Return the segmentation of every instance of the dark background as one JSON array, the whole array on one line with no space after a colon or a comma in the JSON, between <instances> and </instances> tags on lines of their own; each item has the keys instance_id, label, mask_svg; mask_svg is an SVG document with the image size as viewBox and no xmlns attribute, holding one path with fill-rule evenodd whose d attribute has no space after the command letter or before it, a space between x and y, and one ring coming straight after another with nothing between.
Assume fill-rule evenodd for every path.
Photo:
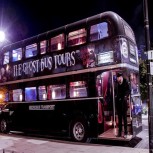
<instances>
[{"instance_id":1,"label":"dark background","mask_svg":"<svg viewBox=\"0 0 153 153\"><path fill-rule=\"evenodd\" d=\"M62 1L57 0L53 1L54 0L42 0L44 1L39 0L35 1L36 0L0 0L0 29L5 31L8 43L19 41L33 36L53 29L76 21L106 11L113 11L119 14L122 18L126 20L133 29L135 33L138 46L138 48L145 44L144 29L143 1L144 0L86 0L88 1L80 0L60 0ZM151 14L151 8L153 0L148 0L149 13L150 33L150 37L152 43L153 41L153 14Z\"/></svg>"}]
</instances>

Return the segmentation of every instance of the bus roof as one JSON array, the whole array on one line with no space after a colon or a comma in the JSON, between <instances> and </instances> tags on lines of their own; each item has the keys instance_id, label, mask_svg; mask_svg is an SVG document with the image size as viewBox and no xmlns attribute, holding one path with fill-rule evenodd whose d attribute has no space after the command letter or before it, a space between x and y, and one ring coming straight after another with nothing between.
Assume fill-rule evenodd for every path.
<instances>
[{"instance_id":1,"label":"bus roof","mask_svg":"<svg viewBox=\"0 0 153 153\"><path fill-rule=\"evenodd\" d=\"M110 11L107 11L87 18L71 23L60 27L37 35L14 43L12 43L3 47L2 50L2 52L8 50L19 48L19 47L28 45L33 43L38 42L42 40L46 40L50 38L51 36L55 36L57 34L64 32L68 33L69 31L76 30L85 26L89 26L95 23L102 21L109 21L114 24L113 25L114 28L117 33L124 34L124 31L120 27L121 23L121 19L123 20L126 25L130 27L119 15L114 12Z\"/></svg>"}]
</instances>

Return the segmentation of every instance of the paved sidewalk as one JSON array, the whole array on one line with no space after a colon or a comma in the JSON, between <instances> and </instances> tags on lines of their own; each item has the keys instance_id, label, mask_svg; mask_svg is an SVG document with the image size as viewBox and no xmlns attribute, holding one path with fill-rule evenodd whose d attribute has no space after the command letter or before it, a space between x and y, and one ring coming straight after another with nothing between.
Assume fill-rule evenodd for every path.
<instances>
[{"instance_id":1,"label":"paved sidewalk","mask_svg":"<svg viewBox=\"0 0 153 153\"><path fill-rule=\"evenodd\" d=\"M148 134L149 136L148 129L148 115L142 115L143 121L142 119L143 124L143 128L141 132L136 136L143 139L134 147L137 148L149 149L149 138Z\"/></svg>"},{"instance_id":2,"label":"paved sidewalk","mask_svg":"<svg viewBox=\"0 0 153 153\"><path fill-rule=\"evenodd\" d=\"M149 153L149 150L147 149L135 148L124 147L114 146L108 146L100 144L84 144L68 142L56 140L44 140L40 138L35 139L33 138L21 138L9 136L6 136L0 135L0 153L113 153Z\"/></svg>"},{"instance_id":3,"label":"paved sidewalk","mask_svg":"<svg viewBox=\"0 0 153 153\"><path fill-rule=\"evenodd\" d=\"M84 143L74 143L74 142L50 139L39 138L29 137L15 137L10 135L4 135L0 134L0 153L149 153L148 138L148 118L147 116L143 116L143 130L137 136L142 139L134 148L122 146L116 146L100 144Z\"/></svg>"}]
</instances>

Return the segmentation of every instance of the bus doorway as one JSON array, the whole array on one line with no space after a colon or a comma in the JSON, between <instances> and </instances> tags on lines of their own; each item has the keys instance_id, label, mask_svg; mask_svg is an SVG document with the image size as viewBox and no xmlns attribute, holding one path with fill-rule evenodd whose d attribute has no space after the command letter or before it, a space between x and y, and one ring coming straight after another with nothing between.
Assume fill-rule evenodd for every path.
<instances>
[{"instance_id":1,"label":"bus doorway","mask_svg":"<svg viewBox=\"0 0 153 153\"><path fill-rule=\"evenodd\" d=\"M127 113L127 123L128 135L126 139L125 138L121 136L122 137L116 137L116 136L118 133L118 115L116 109L115 101L116 89L116 71L106 71L99 75L101 76L97 78L101 78L101 87L103 99L103 110L104 121L103 119L104 125L104 131L100 136L99 134L99 139L108 139L121 140L130 141L132 138L132 122L131 109L129 106ZM122 126L124 127L123 123Z\"/></svg>"}]
</instances>

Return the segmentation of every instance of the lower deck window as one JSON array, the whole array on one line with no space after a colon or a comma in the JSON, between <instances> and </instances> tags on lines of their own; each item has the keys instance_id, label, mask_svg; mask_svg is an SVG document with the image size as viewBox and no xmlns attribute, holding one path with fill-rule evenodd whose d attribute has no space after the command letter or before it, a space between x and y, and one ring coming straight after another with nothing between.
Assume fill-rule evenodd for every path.
<instances>
[{"instance_id":1,"label":"lower deck window","mask_svg":"<svg viewBox=\"0 0 153 153\"><path fill-rule=\"evenodd\" d=\"M49 85L48 88L48 99L65 99L66 97L66 85Z\"/></svg>"},{"instance_id":2,"label":"lower deck window","mask_svg":"<svg viewBox=\"0 0 153 153\"><path fill-rule=\"evenodd\" d=\"M22 101L23 98L22 93L22 89L15 89L17 90L13 90L13 101Z\"/></svg>"},{"instance_id":3,"label":"lower deck window","mask_svg":"<svg viewBox=\"0 0 153 153\"><path fill-rule=\"evenodd\" d=\"M87 97L87 91L86 82L84 81L79 81L75 82L71 82L70 85L70 92L69 90L70 94L70 98L81 97Z\"/></svg>"},{"instance_id":4,"label":"lower deck window","mask_svg":"<svg viewBox=\"0 0 153 153\"><path fill-rule=\"evenodd\" d=\"M4 101L8 102L9 100L9 96L8 91L5 95L5 97Z\"/></svg>"},{"instance_id":5,"label":"lower deck window","mask_svg":"<svg viewBox=\"0 0 153 153\"><path fill-rule=\"evenodd\" d=\"M37 92L36 87L28 87L26 88L25 89L25 101L32 101L37 100Z\"/></svg>"},{"instance_id":6,"label":"lower deck window","mask_svg":"<svg viewBox=\"0 0 153 153\"><path fill-rule=\"evenodd\" d=\"M39 86L38 88L39 100L46 100L47 98L46 87L44 86Z\"/></svg>"}]
</instances>

